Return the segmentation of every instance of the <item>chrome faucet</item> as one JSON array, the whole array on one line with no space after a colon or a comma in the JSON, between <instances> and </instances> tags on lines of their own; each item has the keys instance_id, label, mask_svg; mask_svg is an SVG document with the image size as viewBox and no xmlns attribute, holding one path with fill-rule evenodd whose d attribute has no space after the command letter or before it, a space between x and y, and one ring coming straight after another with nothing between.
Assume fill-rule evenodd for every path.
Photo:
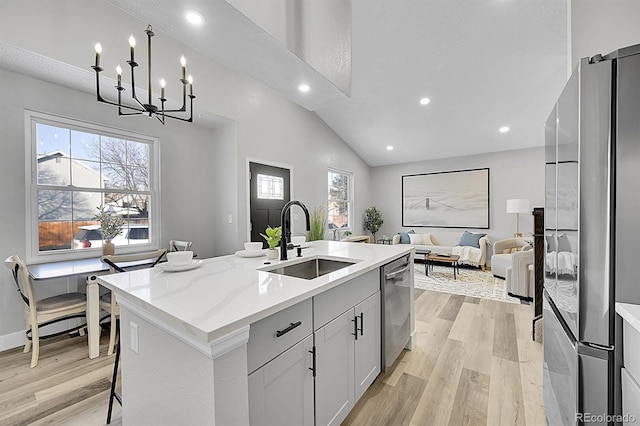
<instances>
[{"instance_id":1,"label":"chrome faucet","mask_svg":"<svg viewBox=\"0 0 640 426\"><path fill-rule=\"evenodd\" d=\"M309 214L308 210L304 204L296 200L292 200L287 203L283 208L281 213L281 217L282 237L280 247L280 260L287 260L287 235L286 214L292 205L296 205L300 206L303 210L305 215L306 223L306 230L309 231L310 229L310 223Z\"/></svg>"}]
</instances>

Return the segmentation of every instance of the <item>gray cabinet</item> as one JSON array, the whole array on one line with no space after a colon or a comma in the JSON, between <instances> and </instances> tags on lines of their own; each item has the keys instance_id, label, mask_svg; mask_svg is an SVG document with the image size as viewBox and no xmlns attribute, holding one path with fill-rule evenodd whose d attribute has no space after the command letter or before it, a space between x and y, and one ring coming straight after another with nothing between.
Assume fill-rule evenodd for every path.
<instances>
[{"instance_id":1,"label":"gray cabinet","mask_svg":"<svg viewBox=\"0 0 640 426\"><path fill-rule=\"evenodd\" d=\"M310 426L314 425L313 376L312 368L313 362L312 356L313 342L313 336L309 336L298 343L252 373L248 376L249 394L249 421L252 426L270 426L291 425Z\"/></svg>"},{"instance_id":2,"label":"gray cabinet","mask_svg":"<svg viewBox=\"0 0 640 426\"><path fill-rule=\"evenodd\" d=\"M355 315L360 316L360 327L358 339L355 342L355 399L357 401L372 383L381 371L381 300L380 302L381 293L377 292L355 307Z\"/></svg>"},{"instance_id":3,"label":"gray cabinet","mask_svg":"<svg viewBox=\"0 0 640 426\"><path fill-rule=\"evenodd\" d=\"M251 325L247 353L249 377L249 412L251 425L339 425L346 417L357 401L372 383L381 371L381 310L379 270L374 270L348 281L320 294L267 317Z\"/></svg>"},{"instance_id":4,"label":"gray cabinet","mask_svg":"<svg viewBox=\"0 0 640 426\"><path fill-rule=\"evenodd\" d=\"M354 307L315 331L315 341L317 362L316 381L316 422L317 426L332 425L339 425L380 372L381 349L380 326L380 292L378 291Z\"/></svg>"},{"instance_id":5,"label":"gray cabinet","mask_svg":"<svg viewBox=\"0 0 640 426\"><path fill-rule=\"evenodd\" d=\"M355 403L354 370L354 334L355 330L354 311L351 309L328 323L315 332L316 362L317 367L316 374L316 422L317 426L332 425L339 425L353 407Z\"/></svg>"}]
</instances>

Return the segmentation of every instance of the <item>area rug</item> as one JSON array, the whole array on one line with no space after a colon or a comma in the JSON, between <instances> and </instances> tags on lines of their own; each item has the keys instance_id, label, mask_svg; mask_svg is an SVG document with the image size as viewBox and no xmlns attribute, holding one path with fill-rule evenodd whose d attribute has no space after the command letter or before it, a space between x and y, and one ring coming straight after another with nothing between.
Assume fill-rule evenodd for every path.
<instances>
[{"instance_id":1,"label":"area rug","mask_svg":"<svg viewBox=\"0 0 640 426\"><path fill-rule=\"evenodd\" d=\"M429 275L425 277L425 269L424 264L414 264L414 286L417 288L441 292L481 298L517 304L521 303L520 299L508 296L504 280L493 276L490 272L484 272L479 269L461 267L457 275L457 279L454 280L452 267L448 266L444 266L434 265L433 270L429 271Z\"/></svg>"}]
</instances>

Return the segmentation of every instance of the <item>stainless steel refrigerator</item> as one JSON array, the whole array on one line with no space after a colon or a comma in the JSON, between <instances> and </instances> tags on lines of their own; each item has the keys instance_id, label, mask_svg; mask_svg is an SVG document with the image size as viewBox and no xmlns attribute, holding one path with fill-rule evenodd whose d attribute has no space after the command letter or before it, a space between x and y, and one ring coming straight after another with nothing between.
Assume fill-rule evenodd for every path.
<instances>
[{"instance_id":1,"label":"stainless steel refrigerator","mask_svg":"<svg viewBox=\"0 0 640 426\"><path fill-rule=\"evenodd\" d=\"M548 425L613 424L621 410L620 393L620 325L616 320L614 302L640 303L640 290L636 270L640 260L640 224L637 218L640 214L640 45L616 50L608 55L582 59L563 90L545 125L546 150L545 181L546 190L545 213L545 274L543 306L544 328L544 399Z\"/></svg>"}]
</instances>

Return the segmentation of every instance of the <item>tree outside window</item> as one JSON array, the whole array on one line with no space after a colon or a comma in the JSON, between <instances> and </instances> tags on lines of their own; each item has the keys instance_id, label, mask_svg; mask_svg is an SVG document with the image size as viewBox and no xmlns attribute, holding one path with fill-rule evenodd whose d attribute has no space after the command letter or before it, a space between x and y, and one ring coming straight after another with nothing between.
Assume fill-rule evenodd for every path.
<instances>
[{"instance_id":1,"label":"tree outside window","mask_svg":"<svg viewBox=\"0 0 640 426\"><path fill-rule=\"evenodd\" d=\"M332 230L339 229L349 229L352 227L351 222L352 189L352 177L351 173L334 170L329 170L328 175L328 229Z\"/></svg>"}]
</instances>

